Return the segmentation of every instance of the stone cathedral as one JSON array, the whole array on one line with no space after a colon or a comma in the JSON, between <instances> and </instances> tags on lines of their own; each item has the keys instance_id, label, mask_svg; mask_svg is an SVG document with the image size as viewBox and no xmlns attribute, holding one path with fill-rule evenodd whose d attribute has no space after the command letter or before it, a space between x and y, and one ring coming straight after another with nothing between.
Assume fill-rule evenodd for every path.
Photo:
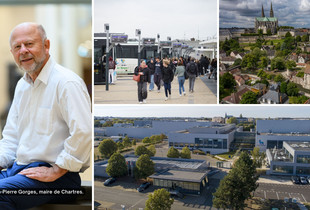
<instances>
[{"instance_id":1,"label":"stone cathedral","mask_svg":"<svg viewBox=\"0 0 310 210\"><path fill-rule=\"evenodd\" d=\"M264 11L263 4L262 6L262 10L261 17L256 17L255 20L255 29L258 34L258 30L263 30L263 33L267 34L269 28L272 34L276 34L277 32L278 23L278 19L275 17L274 16L273 7L272 9L272 4L271 2L270 17L266 17Z\"/></svg>"}]
</instances>

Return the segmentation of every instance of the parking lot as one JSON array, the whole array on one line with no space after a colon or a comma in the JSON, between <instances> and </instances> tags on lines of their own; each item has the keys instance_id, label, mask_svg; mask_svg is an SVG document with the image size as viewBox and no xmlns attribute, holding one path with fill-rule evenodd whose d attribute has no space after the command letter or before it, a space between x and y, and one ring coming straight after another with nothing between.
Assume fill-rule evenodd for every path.
<instances>
[{"instance_id":1,"label":"parking lot","mask_svg":"<svg viewBox=\"0 0 310 210\"><path fill-rule=\"evenodd\" d=\"M254 196L256 197L260 197L264 199L271 199L284 200L284 198L296 198L298 201L303 202L310 202L310 185L294 185L276 184L264 183L260 183L258 188L255 192Z\"/></svg>"}]
</instances>

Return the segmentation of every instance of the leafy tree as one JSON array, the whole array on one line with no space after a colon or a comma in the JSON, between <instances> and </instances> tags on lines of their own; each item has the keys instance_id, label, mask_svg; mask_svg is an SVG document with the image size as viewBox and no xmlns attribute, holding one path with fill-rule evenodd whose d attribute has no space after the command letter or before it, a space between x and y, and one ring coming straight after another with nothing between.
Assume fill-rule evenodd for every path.
<instances>
[{"instance_id":1,"label":"leafy tree","mask_svg":"<svg viewBox=\"0 0 310 210\"><path fill-rule=\"evenodd\" d=\"M260 148L258 147L254 147L253 151L252 152L253 161L256 168L261 168L265 157L264 153L260 153Z\"/></svg>"},{"instance_id":2,"label":"leafy tree","mask_svg":"<svg viewBox=\"0 0 310 210\"><path fill-rule=\"evenodd\" d=\"M101 125L100 120L94 120L94 127L101 127Z\"/></svg>"},{"instance_id":3,"label":"leafy tree","mask_svg":"<svg viewBox=\"0 0 310 210\"><path fill-rule=\"evenodd\" d=\"M156 152L156 150L155 145L151 145L147 148L149 151L150 156L155 156Z\"/></svg>"},{"instance_id":4,"label":"leafy tree","mask_svg":"<svg viewBox=\"0 0 310 210\"><path fill-rule=\"evenodd\" d=\"M303 43L304 42L309 42L309 36L307 35L303 35L301 39Z\"/></svg>"},{"instance_id":5,"label":"leafy tree","mask_svg":"<svg viewBox=\"0 0 310 210\"><path fill-rule=\"evenodd\" d=\"M112 157L111 156L112 154L116 152L118 148L116 143L111 139L105 139L100 143L98 148L100 153L106 158Z\"/></svg>"},{"instance_id":6,"label":"leafy tree","mask_svg":"<svg viewBox=\"0 0 310 210\"><path fill-rule=\"evenodd\" d=\"M267 68L268 64L268 58L264 56L265 57L261 57L260 60L259 64L259 68Z\"/></svg>"},{"instance_id":7,"label":"leafy tree","mask_svg":"<svg viewBox=\"0 0 310 210\"><path fill-rule=\"evenodd\" d=\"M237 124L237 119L234 117L232 117L226 120L228 121L225 123L230 124Z\"/></svg>"},{"instance_id":8,"label":"leafy tree","mask_svg":"<svg viewBox=\"0 0 310 210\"><path fill-rule=\"evenodd\" d=\"M113 125L114 125L112 121L107 121L101 126L104 127L113 127Z\"/></svg>"},{"instance_id":9,"label":"leafy tree","mask_svg":"<svg viewBox=\"0 0 310 210\"><path fill-rule=\"evenodd\" d=\"M270 41L270 45L274 45L274 42L272 41Z\"/></svg>"},{"instance_id":10,"label":"leafy tree","mask_svg":"<svg viewBox=\"0 0 310 210\"><path fill-rule=\"evenodd\" d=\"M212 194L214 195L213 203L216 208L223 208L240 209L244 209L245 205L244 201L251 197L251 192L255 191L258 186L255 182L258 180L258 176L256 174L256 169L254 164L247 152L242 152L239 158L235 163L233 168L223 180L221 180L220 185L216 192Z\"/></svg>"},{"instance_id":11,"label":"leafy tree","mask_svg":"<svg viewBox=\"0 0 310 210\"><path fill-rule=\"evenodd\" d=\"M297 96L299 91L299 90L296 84L294 83L289 83L287 86L287 95L290 96Z\"/></svg>"},{"instance_id":12,"label":"leafy tree","mask_svg":"<svg viewBox=\"0 0 310 210\"><path fill-rule=\"evenodd\" d=\"M146 178L154 173L155 169L154 168L155 164L154 163L147 154L142 154L138 159L136 163L136 165L134 173L136 178L140 179L141 178Z\"/></svg>"},{"instance_id":13,"label":"leafy tree","mask_svg":"<svg viewBox=\"0 0 310 210\"><path fill-rule=\"evenodd\" d=\"M180 157L186 159L191 159L191 153L188 147L183 147L183 148L180 154Z\"/></svg>"},{"instance_id":14,"label":"leafy tree","mask_svg":"<svg viewBox=\"0 0 310 210\"><path fill-rule=\"evenodd\" d=\"M106 169L107 174L112 177L119 177L123 176L127 174L127 167L125 158L119 153L114 153L110 158L108 162L108 165Z\"/></svg>"},{"instance_id":15,"label":"leafy tree","mask_svg":"<svg viewBox=\"0 0 310 210\"><path fill-rule=\"evenodd\" d=\"M305 96L293 96L289 97L289 104L304 104L309 98Z\"/></svg>"},{"instance_id":16,"label":"leafy tree","mask_svg":"<svg viewBox=\"0 0 310 210\"><path fill-rule=\"evenodd\" d=\"M163 140L168 138L165 134L161 133L160 135L160 139Z\"/></svg>"},{"instance_id":17,"label":"leafy tree","mask_svg":"<svg viewBox=\"0 0 310 210\"><path fill-rule=\"evenodd\" d=\"M272 29L267 29L267 35L270 36L272 35L271 30Z\"/></svg>"},{"instance_id":18,"label":"leafy tree","mask_svg":"<svg viewBox=\"0 0 310 210\"><path fill-rule=\"evenodd\" d=\"M151 143L151 141L149 137L145 137L142 141L144 143Z\"/></svg>"},{"instance_id":19,"label":"leafy tree","mask_svg":"<svg viewBox=\"0 0 310 210\"><path fill-rule=\"evenodd\" d=\"M260 37L263 36L263 31L264 30L260 29L259 28L258 33Z\"/></svg>"},{"instance_id":20,"label":"leafy tree","mask_svg":"<svg viewBox=\"0 0 310 210\"><path fill-rule=\"evenodd\" d=\"M118 150L120 150L124 149L124 145L120 140L118 143L117 141L117 146Z\"/></svg>"},{"instance_id":21,"label":"leafy tree","mask_svg":"<svg viewBox=\"0 0 310 210\"><path fill-rule=\"evenodd\" d=\"M285 82L281 82L280 89L281 94L282 93L286 93L287 89L287 83Z\"/></svg>"},{"instance_id":22,"label":"leafy tree","mask_svg":"<svg viewBox=\"0 0 310 210\"><path fill-rule=\"evenodd\" d=\"M178 150L172 146L172 147L169 148L167 155L168 158L179 158L180 155Z\"/></svg>"},{"instance_id":23,"label":"leafy tree","mask_svg":"<svg viewBox=\"0 0 310 210\"><path fill-rule=\"evenodd\" d=\"M234 66L236 66L241 65L242 61L242 59L238 58L234 61L233 67Z\"/></svg>"},{"instance_id":24,"label":"leafy tree","mask_svg":"<svg viewBox=\"0 0 310 210\"><path fill-rule=\"evenodd\" d=\"M277 69L280 70L284 70L286 66L285 63L284 59L280 57L275 57L277 58L272 59L271 64L271 70Z\"/></svg>"},{"instance_id":25,"label":"leafy tree","mask_svg":"<svg viewBox=\"0 0 310 210\"><path fill-rule=\"evenodd\" d=\"M242 104L257 104L257 96L254 92L250 91L247 92L242 95L242 98L240 102Z\"/></svg>"},{"instance_id":26,"label":"leafy tree","mask_svg":"<svg viewBox=\"0 0 310 210\"><path fill-rule=\"evenodd\" d=\"M126 136L123 140L123 144L125 148L126 146L126 148L131 146L132 144L128 136Z\"/></svg>"},{"instance_id":27,"label":"leafy tree","mask_svg":"<svg viewBox=\"0 0 310 210\"><path fill-rule=\"evenodd\" d=\"M231 73L227 72L225 73L221 76L220 77L220 84L223 85L224 88L227 89L231 89L235 87L236 85L236 80L235 82L234 77Z\"/></svg>"},{"instance_id":28,"label":"leafy tree","mask_svg":"<svg viewBox=\"0 0 310 210\"><path fill-rule=\"evenodd\" d=\"M153 194L149 194L148 199L146 202L146 210L170 210L174 200L173 198L170 198L170 194L166 189L162 188L163 189L159 189L155 190Z\"/></svg>"},{"instance_id":29,"label":"leafy tree","mask_svg":"<svg viewBox=\"0 0 310 210\"><path fill-rule=\"evenodd\" d=\"M304 72L302 71L299 72L295 75L298 77L302 77L303 79L304 75Z\"/></svg>"},{"instance_id":30,"label":"leafy tree","mask_svg":"<svg viewBox=\"0 0 310 210\"><path fill-rule=\"evenodd\" d=\"M136 139L133 139L132 141L132 145L136 145Z\"/></svg>"},{"instance_id":31,"label":"leafy tree","mask_svg":"<svg viewBox=\"0 0 310 210\"><path fill-rule=\"evenodd\" d=\"M261 79L266 78L268 74L263 70L262 69L258 71L257 76L261 78Z\"/></svg>"},{"instance_id":32,"label":"leafy tree","mask_svg":"<svg viewBox=\"0 0 310 210\"><path fill-rule=\"evenodd\" d=\"M267 88L269 86L269 82L265 79L263 79L259 81L259 83L266 84Z\"/></svg>"},{"instance_id":33,"label":"leafy tree","mask_svg":"<svg viewBox=\"0 0 310 210\"><path fill-rule=\"evenodd\" d=\"M139 145L136 149L135 151L135 155L138 156L142 156L140 155L146 154L150 156L152 156L151 152L144 146L143 145Z\"/></svg>"},{"instance_id":34,"label":"leafy tree","mask_svg":"<svg viewBox=\"0 0 310 210\"><path fill-rule=\"evenodd\" d=\"M297 48L296 53L298 55L302 53L302 52L301 48Z\"/></svg>"},{"instance_id":35,"label":"leafy tree","mask_svg":"<svg viewBox=\"0 0 310 210\"><path fill-rule=\"evenodd\" d=\"M288 60L287 62L286 60L286 68L290 70L291 70L296 67L296 62L292 60Z\"/></svg>"},{"instance_id":36,"label":"leafy tree","mask_svg":"<svg viewBox=\"0 0 310 210\"><path fill-rule=\"evenodd\" d=\"M286 79L280 74L279 74L275 76L274 81L277 82L282 82Z\"/></svg>"},{"instance_id":37,"label":"leafy tree","mask_svg":"<svg viewBox=\"0 0 310 210\"><path fill-rule=\"evenodd\" d=\"M301 42L301 36L299 34L296 38L296 42Z\"/></svg>"},{"instance_id":38,"label":"leafy tree","mask_svg":"<svg viewBox=\"0 0 310 210\"><path fill-rule=\"evenodd\" d=\"M285 38L292 37L291 33L289 32L287 32L285 36Z\"/></svg>"}]
</instances>

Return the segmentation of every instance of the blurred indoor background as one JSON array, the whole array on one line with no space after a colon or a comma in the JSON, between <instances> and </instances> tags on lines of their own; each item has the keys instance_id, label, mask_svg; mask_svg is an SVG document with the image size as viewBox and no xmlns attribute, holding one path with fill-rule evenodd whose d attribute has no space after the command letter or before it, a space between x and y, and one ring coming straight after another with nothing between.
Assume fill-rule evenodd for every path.
<instances>
[{"instance_id":1,"label":"blurred indoor background","mask_svg":"<svg viewBox=\"0 0 310 210\"><path fill-rule=\"evenodd\" d=\"M79 75L85 82L91 96L92 78L91 70L92 42L92 13L91 0L11 0L5 1L0 1L0 18L1 22L0 45L0 99L1 126L0 134L5 123L7 113L11 103L16 83L23 73L15 64L10 51L9 38L11 31L17 24L24 22L34 22L42 24L46 30L47 36L51 43L50 54L58 63L70 69ZM91 169L82 175L82 180L91 180Z\"/></svg>"}]
</instances>

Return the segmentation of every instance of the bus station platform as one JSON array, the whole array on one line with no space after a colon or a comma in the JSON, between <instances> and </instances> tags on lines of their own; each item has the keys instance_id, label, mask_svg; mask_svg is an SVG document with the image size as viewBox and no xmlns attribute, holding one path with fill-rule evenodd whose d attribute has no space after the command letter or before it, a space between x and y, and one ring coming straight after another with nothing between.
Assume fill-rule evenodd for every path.
<instances>
[{"instance_id":1,"label":"bus station platform","mask_svg":"<svg viewBox=\"0 0 310 210\"><path fill-rule=\"evenodd\" d=\"M146 104L217 104L217 80L212 79L208 79L207 76L200 76L196 78L194 88L194 92L192 93L189 92L189 80L185 80L184 86L186 94L185 96L179 96L179 89L178 80L176 76L171 85L171 98L165 101L165 93L163 85L158 94L156 84L153 91L148 91L148 95L146 100ZM137 91L137 83L132 79L133 75L118 75L117 80L114 85L109 85L109 89L110 90L106 91L106 85L94 85L94 104L139 104L138 100ZM149 89L149 83L148 86Z\"/></svg>"}]
</instances>

